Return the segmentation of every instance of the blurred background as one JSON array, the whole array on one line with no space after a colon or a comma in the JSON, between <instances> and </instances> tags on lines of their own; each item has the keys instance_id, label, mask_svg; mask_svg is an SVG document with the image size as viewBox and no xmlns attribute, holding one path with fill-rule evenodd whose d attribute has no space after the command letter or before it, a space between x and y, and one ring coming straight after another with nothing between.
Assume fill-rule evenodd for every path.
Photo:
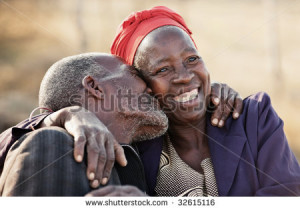
<instances>
[{"instance_id":1,"label":"blurred background","mask_svg":"<svg viewBox=\"0 0 300 210\"><path fill-rule=\"evenodd\" d=\"M32 109L38 106L38 91L41 80L47 69L55 62L64 57L85 52L108 52L117 28L121 21L133 11L145 9L159 5L165 5L181 14L192 31L200 52L211 74L212 80L229 84L244 97L259 91L265 91L271 96L273 105L278 113L285 123L285 130L290 144L299 161L300 159L300 114L298 110L300 106L300 75L298 71L300 64L300 0L167 0L161 1L153 0L24 0L0 0L0 132L22 120L27 118Z\"/></svg>"}]
</instances>

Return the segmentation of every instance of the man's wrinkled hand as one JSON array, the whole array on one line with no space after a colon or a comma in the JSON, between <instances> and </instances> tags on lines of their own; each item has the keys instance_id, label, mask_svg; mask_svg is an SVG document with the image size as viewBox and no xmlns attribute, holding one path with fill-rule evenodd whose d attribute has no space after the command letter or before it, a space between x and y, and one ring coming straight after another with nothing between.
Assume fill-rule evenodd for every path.
<instances>
[{"instance_id":1,"label":"man's wrinkled hand","mask_svg":"<svg viewBox=\"0 0 300 210\"><path fill-rule=\"evenodd\" d=\"M234 119L238 118L242 112L243 106L243 100L239 93L234 90L227 85L228 84L216 83L212 83L211 86L211 101L215 107L215 109L212 115L211 120L212 125L220 127L224 127L226 119L228 118L231 113Z\"/></svg>"}]
</instances>

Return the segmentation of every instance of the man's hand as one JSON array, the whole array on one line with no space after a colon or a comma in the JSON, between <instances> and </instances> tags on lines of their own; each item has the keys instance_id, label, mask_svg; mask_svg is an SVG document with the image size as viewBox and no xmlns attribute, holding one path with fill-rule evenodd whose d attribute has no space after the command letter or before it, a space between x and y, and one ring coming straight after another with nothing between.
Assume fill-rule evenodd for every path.
<instances>
[{"instance_id":1,"label":"man's hand","mask_svg":"<svg viewBox=\"0 0 300 210\"><path fill-rule=\"evenodd\" d=\"M121 166L126 166L127 163L123 149L115 139L114 137L104 124L91 112L78 106L64 108L46 117L40 127L54 126L58 126L63 128L74 137L74 157L77 162L82 162L84 155L85 146L86 146L87 156L87 176L90 181L91 187L95 188L102 184L106 184L110 176L111 171L116 160Z\"/></svg>"},{"instance_id":2,"label":"man's hand","mask_svg":"<svg viewBox=\"0 0 300 210\"><path fill-rule=\"evenodd\" d=\"M213 113L211 118L211 122L213 126L223 127L225 124L226 119L229 117L230 113L232 113L233 118L236 119L239 117L242 112L243 104L243 100L241 96L234 90L227 85L226 84L216 83L212 83L211 86L211 100L214 105L216 108Z\"/></svg>"},{"instance_id":3,"label":"man's hand","mask_svg":"<svg viewBox=\"0 0 300 210\"><path fill-rule=\"evenodd\" d=\"M100 189L92 191L85 196L148 196L136 187L128 185L120 186L110 185Z\"/></svg>"}]
</instances>

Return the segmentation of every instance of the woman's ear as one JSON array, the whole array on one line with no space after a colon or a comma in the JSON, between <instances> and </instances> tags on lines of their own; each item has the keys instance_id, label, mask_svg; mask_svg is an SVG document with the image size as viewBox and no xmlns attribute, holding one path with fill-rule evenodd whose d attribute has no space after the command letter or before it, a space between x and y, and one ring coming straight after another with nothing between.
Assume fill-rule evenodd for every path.
<instances>
[{"instance_id":1,"label":"woman's ear","mask_svg":"<svg viewBox=\"0 0 300 210\"><path fill-rule=\"evenodd\" d=\"M84 88L88 91L88 93L101 100L102 98L103 100L103 94L104 96L103 90L100 85L99 82L98 82L91 76L85 76L82 81L82 84Z\"/></svg>"}]
</instances>

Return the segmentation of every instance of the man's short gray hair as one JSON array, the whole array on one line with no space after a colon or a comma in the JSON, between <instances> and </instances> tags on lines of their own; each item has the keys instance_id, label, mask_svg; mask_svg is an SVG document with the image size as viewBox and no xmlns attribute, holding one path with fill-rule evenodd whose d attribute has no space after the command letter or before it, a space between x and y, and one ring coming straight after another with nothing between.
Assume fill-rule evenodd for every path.
<instances>
[{"instance_id":1,"label":"man's short gray hair","mask_svg":"<svg viewBox=\"0 0 300 210\"><path fill-rule=\"evenodd\" d=\"M67 57L57 62L50 67L46 73L41 83L39 93L39 107L46 107L56 111L62 108L75 105L73 100L72 102L72 98L82 96L83 90L82 80L84 77L89 75L96 78L100 78L105 76L109 72L94 59L98 57L106 54L98 53L87 53L83 54Z\"/></svg>"}]
</instances>

